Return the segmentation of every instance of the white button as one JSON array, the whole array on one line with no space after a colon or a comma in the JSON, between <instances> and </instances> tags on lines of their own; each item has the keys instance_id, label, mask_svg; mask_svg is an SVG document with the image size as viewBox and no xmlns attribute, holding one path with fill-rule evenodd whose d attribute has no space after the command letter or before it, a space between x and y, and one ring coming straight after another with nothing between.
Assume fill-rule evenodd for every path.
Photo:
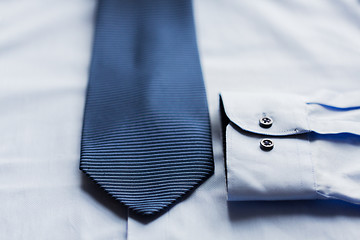
<instances>
[{"instance_id":1,"label":"white button","mask_svg":"<svg viewBox=\"0 0 360 240\"><path fill-rule=\"evenodd\" d=\"M264 128L270 128L272 126L273 122L272 118L266 116L259 119L259 125Z\"/></svg>"},{"instance_id":2,"label":"white button","mask_svg":"<svg viewBox=\"0 0 360 240\"><path fill-rule=\"evenodd\" d=\"M260 148L265 151L269 151L273 149L274 145L273 141L270 139L262 139L260 142Z\"/></svg>"}]
</instances>

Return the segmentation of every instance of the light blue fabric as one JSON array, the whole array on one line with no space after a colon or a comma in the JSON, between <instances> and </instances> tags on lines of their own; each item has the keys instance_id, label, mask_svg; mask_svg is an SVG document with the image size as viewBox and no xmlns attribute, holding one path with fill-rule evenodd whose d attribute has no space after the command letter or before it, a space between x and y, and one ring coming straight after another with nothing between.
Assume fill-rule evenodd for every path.
<instances>
[{"instance_id":1,"label":"light blue fabric","mask_svg":"<svg viewBox=\"0 0 360 240\"><path fill-rule=\"evenodd\" d=\"M227 197L219 105L219 93L227 91L263 93L275 92L292 96L316 96L330 105L345 108L353 105L359 85L360 67L360 9L358 1L352 0L331 1L205 0L195 0L195 18L197 25L200 52L210 111L214 146L215 174L194 192L191 196L151 223L144 222L127 215L127 209L123 208L115 201L98 190L97 186L84 178L78 168L82 120L94 25L95 0L14 0L0 2L0 133L0 238L8 240L110 240L179 240L300 239L358 239L360 235L360 205L335 200L247 201L228 202ZM357 170L352 163L354 137L346 136L348 142L343 142L344 133L336 136L321 135L322 139L309 143L315 159L341 159L331 165L334 172L346 165L356 176ZM336 93L336 97L327 99L319 93L322 88ZM248 149L252 148L250 138L243 138ZM340 105L335 104L338 98L347 101ZM354 96L343 98L342 94L348 96L349 92L354 92ZM339 188L347 182L338 182ZM308 99L313 102L321 101L317 99Z\"/></svg>"},{"instance_id":2,"label":"light blue fabric","mask_svg":"<svg viewBox=\"0 0 360 240\"><path fill-rule=\"evenodd\" d=\"M242 184L240 189L248 188L255 196L246 195L250 201L228 201L222 141L221 125L219 103L219 93L236 92L243 101L233 107L233 113L243 117L255 117L246 122L248 128L254 131L265 131L259 127L256 105L268 112L270 108L283 111L276 112L285 118L277 119L274 126L266 131L273 131L288 127L294 130L307 116L305 110L315 108L316 119L322 119L323 113L327 112L334 117L335 112L329 111L318 105L304 103L309 102L324 102L330 105L345 108L358 106L360 66L360 17L360 6L356 0L333 1L276 1L200 0L195 2L198 36L212 123L215 166L215 174L185 201L173 208L171 212L151 223L144 223L130 216L128 223L128 240L205 239L209 240L228 239L357 239L360 234L360 205L346 202L354 197L359 167L358 162L359 150L357 136L344 138L346 134L322 135L310 134L312 141L295 138L283 141L284 136L276 137L273 151L263 153L259 146L260 137L252 133L246 135L234 130L234 137L240 140L233 142L235 156L278 155L265 165L261 165L262 169L266 167L270 174L254 172L255 166L251 159L240 158L249 171L228 166L227 171L241 171L243 177L261 177L259 187L266 186L265 191L259 191L251 185ZM315 166L319 193L331 192L331 196L344 200L294 200L302 198L323 197L313 192L312 159L318 160ZM277 198L295 199L283 201L253 201L255 197L267 198L270 191ZM305 112L298 112L298 120L287 116L289 109L293 112L298 106ZM331 125L333 131L357 130L355 124L345 125L340 130ZM354 111L341 111L339 116L351 119ZM329 131L328 125L310 126ZM273 97L258 104L259 99L269 95ZM297 96L305 96L305 101L297 101ZM309 125L305 121L302 127L305 131ZM290 192L286 183L294 187ZM276 167L280 167L281 172L276 172ZM268 104L278 102L277 106ZM312 158L306 156L312 152ZM263 179L270 179L265 184ZM299 178L304 180L301 185Z\"/></svg>"},{"instance_id":3,"label":"light blue fabric","mask_svg":"<svg viewBox=\"0 0 360 240\"><path fill-rule=\"evenodd\" d=\"M304 96L274 92L266 93L225 92L221 94L224 111L230 122L225 131L226 151L227 188L229 201L274 200L291 200L333 198L360 204L360 164L357 160L360 155L360 110L357 106L360 102L360 92L356 91L341 94L331 91L322 91L310 96ZM270 151L264 151L258 147L262 138L268 138L274 142L274 148ZM260 127L259 121L264 115L273 118L273 125L269 128Z\"/></svg>"}]
</instances>

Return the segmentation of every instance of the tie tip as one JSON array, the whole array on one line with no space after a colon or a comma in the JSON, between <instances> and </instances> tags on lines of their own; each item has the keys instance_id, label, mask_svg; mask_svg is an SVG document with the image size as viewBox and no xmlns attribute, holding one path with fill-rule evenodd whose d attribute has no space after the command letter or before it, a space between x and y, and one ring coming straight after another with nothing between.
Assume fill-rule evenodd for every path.
<instances>
[{"instance_id":1,"label":"tie tip","mask_svg":"<svg viewBox=\"0 0 360 240\"><path fill-rule=\"evenodd\" d=\"M152 217L160 214L166 211L167 208L169 208L169 206L165 207L154 208L148 209L140 208L133 207L128 205L128 207L133 213L133 214L146 217Z\"/></svg>"}]
</instances>

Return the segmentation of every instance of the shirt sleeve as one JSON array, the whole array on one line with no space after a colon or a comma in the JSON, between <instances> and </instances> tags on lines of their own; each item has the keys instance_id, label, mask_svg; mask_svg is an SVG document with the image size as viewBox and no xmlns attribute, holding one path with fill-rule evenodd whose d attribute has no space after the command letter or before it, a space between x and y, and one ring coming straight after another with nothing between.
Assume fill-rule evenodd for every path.
<instances>
[{"instance_id":1,"label":"shirt sleeve","mask_svg":"<svg viewBox=\"0 0 360 240\"><path fill-rule=\"evenodd\" d=\"M333 198L359 204L360 202L360 91L341 93L327 91L320 91L312 96L306 96L284 93L265 93L225 92L221 94L221 101L223 112L224 134L228 201L277 200L289 200Z\"/></svg>"}]
</instances>

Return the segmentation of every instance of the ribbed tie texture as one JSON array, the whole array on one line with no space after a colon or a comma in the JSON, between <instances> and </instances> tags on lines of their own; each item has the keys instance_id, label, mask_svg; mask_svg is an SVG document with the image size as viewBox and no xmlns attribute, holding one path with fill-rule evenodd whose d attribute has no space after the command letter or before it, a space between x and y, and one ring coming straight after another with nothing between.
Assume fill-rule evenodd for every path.
<instances>
[{"instance_id":1,"label":"ribbed tie texture","mask_svg":"<svg viewBox=\"0 0 360 240\"><path fill-rule=\"evenodd\" d=\"M148 215L159 213L188 193L213 173L212 149L210 128L206 97L197 48L191 0L99 0L98 7L95 35L84 117L80 169L112 196L137 213Z\"/></svg>"}]
</instances>

